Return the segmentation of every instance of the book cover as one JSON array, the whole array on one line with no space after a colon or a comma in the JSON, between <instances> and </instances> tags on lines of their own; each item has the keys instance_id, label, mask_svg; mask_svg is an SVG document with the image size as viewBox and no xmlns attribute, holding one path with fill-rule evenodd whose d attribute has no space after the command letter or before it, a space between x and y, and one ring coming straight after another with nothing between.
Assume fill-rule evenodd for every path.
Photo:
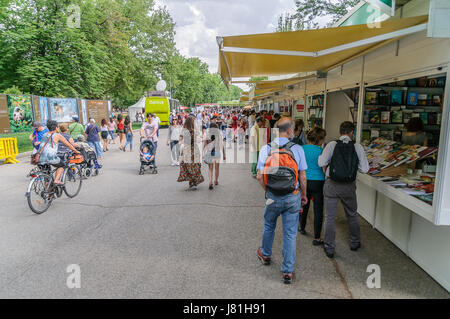
<instances>
[{"instance_id":1,"label":"book cover","mask_svg":"<svg viewBox=\"0 0 450 319\"><path fill-rule=\"evenodd\" d=\"M420 114L420 118L421 118L424 124L424 125L428 125L428 113L426 112L420 112L422 113L418 113Z\"/></svg>"},{"instance_id":2,"label":"book cover","mask_svg":"<svg viewBox=\"0 0 450 319\"><path fill-rule=\"evenodd\" d=\"M380 135L380 131L377 129L372 129L370 132L370 137L371 139L376 138L378 138Z\"/></svg>"},{"instance_id":3,"label":"book cover","mask_svg":"<svg viewBox=\"0 0 450 319\"><path fill-rule=\"evenodd\" d=\"M393 90L391 93L391 104L394 105L401 105L403 101L403 92L400 90Z\"/></svg>"},{"instance_id":4,"label":"book cover","mask_svg":"<svg viewBox=\"0 0 450 319\"><path fill-rule=\"evenodd\" d=\"M409 122L409 121L412 117L412 112L404 111L403 114L403 123L405 124Z\"/></svg>"},{"instance_id":5,"label":"book cover","mask_svg":"<svg viewBox=\"0 0 450 319\"><path fill-rule=\"evenodd\" d=\"M437 125L437 113L431 112L432 113L428 113L428 124L431 125Z\"/></svg>"},{"instance_id":6,"label":"book cover","mask_svg":"<svg viewBox=\"0 0 450 319\"><path fill-rule=\"evenodd\" d=\"M363 130L362 133L362 141L366 141L370 140L371 136L371 131L369 130Z\"/></svg>"},{"instance_id":7,"label":"book cover","mask_svg":"<svg viewBox=\"0 0 450 319\"><path fill-rule=\"evenodd\" d=\"M410 80L406 80L406 85L410 87L416 87L417 85L417 79L408 79Z\"/></svg>"},{"instance_id":8,"label":"book cover","mask_svg":"<svg viewBox=\"0 0 450 319\"><path fill-rule=\"evenodd\" d=\"M408 95L407 102L408 102L407 104L412 106L416 106L418 103L418 93L416 92L409 92Z\"/></svg>"},{"instance_id":9,"label":"book cover","mask_svg":"<svg viewBox=\"0 0 450 319\"><path fill-rule=\"evenodd\" d=\"M380 112L378 111L370 111L369 114L369 123L375 124L379 124L381 120L380 116Z\"/></svg>"},{"instance_id":10,"label":"book cover","mask_svg":"<svg viewBox=\"0 0 450 319\"><path fill-rule=\"evenodd\" d=\"M378 104L378 96L377 92L371 91L367 91L366 94L365 104L371 105L376 104Z\"/></svg>"},{"instance_id":11,"label":"book cover","mask_svg":"<svg viewBox=\"0 0 450 319\"><path fill-rule=\"evenodd\" d=\"M381 123L384 124L389 124L390 122L390 112L388 111L385 111L381 112Z\"/></svg>"},{"instance_id":12,"label":"book cover","mask_svg":"<svg viewBox=\"0 0 450 319\"><path fill-rule=\"evenodd\" d=\"M392 111L392 115L391 122L394 124L402 124L403 122L403 111Z\"/></svg>"}]
</instances>

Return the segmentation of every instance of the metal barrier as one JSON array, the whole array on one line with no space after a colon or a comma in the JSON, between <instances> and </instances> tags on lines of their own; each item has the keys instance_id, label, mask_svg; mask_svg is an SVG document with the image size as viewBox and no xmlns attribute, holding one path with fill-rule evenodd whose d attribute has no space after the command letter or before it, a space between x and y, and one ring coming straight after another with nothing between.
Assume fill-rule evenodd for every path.
<instances>
[{"instance_id":1,"label":"metal barrier","mask_svg":"<svg viewBox=\"0 0 450 319\"><path fill-rule=\"evenodd\" d=\"M16 158L17 154L18 156L17 138L0 138L0 160L5 160L4 163L6 164L10 164L19 163L19 162Z\"/></svg>"}]
</instances>

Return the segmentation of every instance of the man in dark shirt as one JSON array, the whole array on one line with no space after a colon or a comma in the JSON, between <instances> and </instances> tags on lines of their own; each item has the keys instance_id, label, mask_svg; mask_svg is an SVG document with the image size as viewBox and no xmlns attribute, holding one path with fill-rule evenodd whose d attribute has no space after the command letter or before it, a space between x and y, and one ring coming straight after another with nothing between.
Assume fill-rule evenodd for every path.
<instances>
[{"instance_id":1,"label":"man in dark shirt","mask_svg":"<svg viewBox=\"0 0 450 319\"><path fill-rule=\"evenodd\" d=\"M97 157L100 159L102 156L102 147L100 144L100 139L99 135L101 131L100 130L96 124L94 119L90 119L89 124L86 129L85 134L87 134L87 141L90 146L96 150Z\"/></svg>"}]
</instances>

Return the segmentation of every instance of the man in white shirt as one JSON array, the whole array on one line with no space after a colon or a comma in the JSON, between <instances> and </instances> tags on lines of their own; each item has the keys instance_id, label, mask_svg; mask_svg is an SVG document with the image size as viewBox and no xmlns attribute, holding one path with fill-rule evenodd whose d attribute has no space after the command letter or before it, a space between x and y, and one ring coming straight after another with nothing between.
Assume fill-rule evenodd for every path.
<instances>
[{"instance_id":1,"label":"man in white shirt","mask_svg":"<svg viewBox=\"0 0 450 319\"><path fill-rule=\"evenodd\" d=\"M157 137L159 137L159 128L161 120L160 119L155 113L152 114L153 120L153 121L157 126Z\"/></svg>"},{"instance_id":2,"label":"man in white shirt","mask_svg":"<svg viewBox=\"0 0 450 319\"><path fill-rule=\"evenodd\" d=\"M359 144L355 144L352 142L355 127L353 123L348 121L342 123L340 127L340 132L341 136L339 140L328 143L318 161L319 167L327 167L326 174L326 179L324 187L324 200L326 213L325 224L324 251L328 258L333 258L335 249L335 222L337 215L337 208L339 199L342 203L349 223L350 239L350 250L357 251L361 246L360 227L357 214L356 179L357 171L366 174L369 170L369 164L363 147Z\"/></svg>"}]
</instances>

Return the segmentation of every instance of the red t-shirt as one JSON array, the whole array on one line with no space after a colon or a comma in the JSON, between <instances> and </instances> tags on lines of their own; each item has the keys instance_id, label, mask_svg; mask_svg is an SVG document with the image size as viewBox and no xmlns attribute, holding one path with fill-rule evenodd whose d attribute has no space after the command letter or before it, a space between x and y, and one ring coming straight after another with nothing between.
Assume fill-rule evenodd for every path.
<instances>
[{"instance_id":1,"label":"red t-shirt","mask_svg":"<svg viewBox=\"0 0 450 319\"><path fill-rule=\"evenodd\" d=\"M237 128L238 123L237 122L238 119L237 116L235 116L231 119L233 119L232 126L232 128L235 128L233 129Z\"/></svg>"}]
</instances>

